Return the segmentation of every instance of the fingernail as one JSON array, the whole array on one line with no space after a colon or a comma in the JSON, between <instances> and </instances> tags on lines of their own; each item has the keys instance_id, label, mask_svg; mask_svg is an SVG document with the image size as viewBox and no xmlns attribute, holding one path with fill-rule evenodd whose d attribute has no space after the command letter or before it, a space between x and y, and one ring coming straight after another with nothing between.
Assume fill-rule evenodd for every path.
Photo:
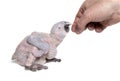
<instances>
[{"instance_id":1,"label":"fingernail","mask_svg":"<svg viewBox=\"0 0 120 81\"><path fill-rule=\"evenodd\" d=\"M103 29L101 28L97 28L94 30L98 33L102 32Z\"/></svg>"},{"instance_id":2,"label":"fingernail","mask_svg":"<svg viewBox=\"0 0 120 81\"><path fill-rule=\"evenodd\" d=\"M94 27L88 27L89 30L92 31L94 30Z\"/></svg>"}]
</instances>

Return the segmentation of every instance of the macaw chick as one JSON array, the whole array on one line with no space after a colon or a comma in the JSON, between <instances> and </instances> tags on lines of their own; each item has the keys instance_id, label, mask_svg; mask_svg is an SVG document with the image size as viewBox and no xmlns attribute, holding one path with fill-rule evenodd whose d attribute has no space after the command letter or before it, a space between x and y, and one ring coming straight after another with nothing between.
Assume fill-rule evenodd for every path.
<instances>
[{"instance_id":1,"label":"macaw chick","mask_svg":"<svg viewBox=\"0 0 120 81\"><path fill-rule=\"evenodd\" d=\"M12 60L20 65L26 67L24 68L32 71L34 71L43 69L47 69L48 67L43 65L48 62L59 62L62 60L60 59L55 58L55 57L57 53L57 47L63 40L66 35L69 31L69 27L70 23L65 21L61 21L61 22L56 23L52 28L50 33L48 34L49 33L44 33L34 32L30 35L25 38L24 39L18 46L16 49L16 50L12 57Z\"/></svg>"}]
</instances>

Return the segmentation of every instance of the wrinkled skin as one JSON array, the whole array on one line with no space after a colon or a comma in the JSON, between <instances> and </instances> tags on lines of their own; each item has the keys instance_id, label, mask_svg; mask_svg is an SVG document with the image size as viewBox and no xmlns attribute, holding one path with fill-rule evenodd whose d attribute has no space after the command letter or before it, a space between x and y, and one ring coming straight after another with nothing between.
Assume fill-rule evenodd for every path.
<instances>
[{"instance_id":1,"label":"wrinkled skin","mask_svg":"<svg viewBox=\"0 0 120 81\"><path fill-rule=\"evenodd\" d=\"M77 14L75 18L74 22L72 26L72 31L78 34L82 33L84 30L88 28L90 30L94 30L99 33L100 32L101 32L107 27L114 24L118 23L120 20L120 0L86 0L82 5Z\"/></svg>"}]
</instances>

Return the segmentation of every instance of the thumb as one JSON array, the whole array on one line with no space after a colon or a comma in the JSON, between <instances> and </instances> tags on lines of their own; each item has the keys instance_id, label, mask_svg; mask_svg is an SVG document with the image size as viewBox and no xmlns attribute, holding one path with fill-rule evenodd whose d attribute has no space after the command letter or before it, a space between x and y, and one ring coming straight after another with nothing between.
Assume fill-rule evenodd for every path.
<instances>
[{"instance_id":1,"label":"thumb","mask_svg":"<svg viewBox=\"0 0 120 81\"><path fill-rule=\"evenodd\" d=\"M82 33L86 28L86 25L90 22L91 22L90 16L89 18L87 14L83 14L79 19L78 22L76 22L75 32L78 34Z\"/></svg>"}]
</instances>

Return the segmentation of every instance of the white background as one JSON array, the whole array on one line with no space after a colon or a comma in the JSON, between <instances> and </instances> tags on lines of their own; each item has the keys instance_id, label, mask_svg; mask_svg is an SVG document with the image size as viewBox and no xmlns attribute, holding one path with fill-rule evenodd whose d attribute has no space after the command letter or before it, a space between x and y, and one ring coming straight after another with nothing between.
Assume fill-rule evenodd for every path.
<instances>
[{"instance_id":1,"label":"white background","mask_svg":"<svg viewBox=\"0 0 120 81\"><path fill-rule=\"evenodd\" d=\"M65 39L58 48L58 53L57 57L62 59L62 63L50 63L46 65L50 68L47 70L45 70L34 72L24 70L24 68L16 64L11 62L11 58L17 46L24 37L28 35L32 32L34 31L45 32L49 32L53 24L59 21L64 20L71 22L73 22L75 16L80 6L84 0L0 0L0 81L120 81L120 28L120 24L117 24L112 26L108 28L103 32L99 34L93 31L93 32L87 30L82 33L83 34L77 35L70 31L70 32Z\"/></svg>"}]
</instances>

